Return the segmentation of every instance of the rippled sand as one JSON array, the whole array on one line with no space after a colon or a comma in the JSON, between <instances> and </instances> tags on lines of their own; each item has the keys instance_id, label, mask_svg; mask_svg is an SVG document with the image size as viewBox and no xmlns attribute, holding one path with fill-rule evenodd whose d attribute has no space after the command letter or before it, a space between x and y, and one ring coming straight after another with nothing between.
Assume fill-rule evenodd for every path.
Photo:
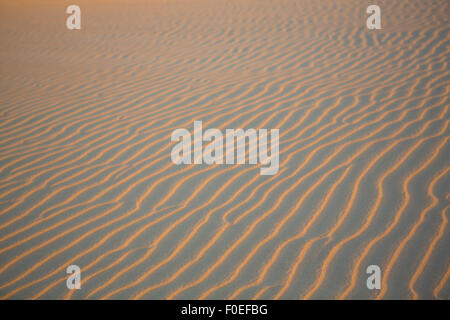
<instances>
[{"instance_id":1,"label":"rippled sand","mask_svg":"<svg viewBox=\"0 0 450 320\"><path fill-rule=\"evenodd\" d=\"M449 174L450 2L421 0L403 1L222 0L76 1L82 11L82 31L67 31L65 9L73 1L27 0L0 0L0 298L114 299L312 299L450 298ZM277 175L261 176L258 165L174 165L170 159L172 130L192 127L194 120L203 120L203 128L280 128L280 169ZM72 264L81 266L82 290L66 289L66 267ZM380 4L383 30L366 29L367 5ZM382 272L381 290L366 289L366 267L379 264Z\"/></svg>"}]
</instances>

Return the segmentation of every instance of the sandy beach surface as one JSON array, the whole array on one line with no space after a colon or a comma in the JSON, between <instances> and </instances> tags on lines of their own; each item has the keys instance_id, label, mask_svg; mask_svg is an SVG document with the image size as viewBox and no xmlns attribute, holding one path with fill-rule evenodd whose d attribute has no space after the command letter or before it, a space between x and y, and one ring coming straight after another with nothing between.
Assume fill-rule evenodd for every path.
<instances>
[{"instance_id":1,"label":"sandy beach surface","mask_svg":"<svg viewBox=\"0 0 450 320\"><path fill-rule=\"evenodd\" d=\"M76 0L81 9L81 30L66 29L66 8L74 2L65 0L0 0L0 299L450 299L450 164L449 125L450 58L450 2L446 0L341 1L327 0ZM203 128L279 128L279 171L275 175L260 175L259 165L175 165L171 160L171 133L180 127L191 130L195 120L203 122ZM366 9L372 3L381 7L382 30L368 30ZM69 290L66 285L68 265L78 265L81 270L81 290ZM368 290L366 268L376 264L381 270L381 289Z\"/></svg>"}]
</instances>

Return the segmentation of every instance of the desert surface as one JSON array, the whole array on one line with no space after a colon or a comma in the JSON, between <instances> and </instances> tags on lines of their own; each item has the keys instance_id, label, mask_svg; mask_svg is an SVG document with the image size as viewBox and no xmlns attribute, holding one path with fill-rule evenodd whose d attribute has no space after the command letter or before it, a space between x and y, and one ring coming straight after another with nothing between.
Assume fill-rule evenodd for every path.
<instances>
[{"instance_id":1,"label":"desert surface","mask_svg":"<svg viewBox=\"0 0 450 320\"><path fill-rule=\"evenodd\" d=\"M341 1L323 0L79 0L75 2L63 0L1 0L0 11L0 299L450 299L450 263L449 192L450 2L446 0ZM192 129L194 121L202 121L204 128L279 129L279 171L273 175L260 175L260 164L205 164L175 165L171 160L171 133L178 128ZM66 29L67 7L75 3L81 8L81 30ZM382 30L368 30L366 9L371 4L380 5ZM69 290L66 285L68 265L81 267L81 290ZM381 289L368 290L366 268L376 264L381 270Z\"/></svg>"}]
</instances>

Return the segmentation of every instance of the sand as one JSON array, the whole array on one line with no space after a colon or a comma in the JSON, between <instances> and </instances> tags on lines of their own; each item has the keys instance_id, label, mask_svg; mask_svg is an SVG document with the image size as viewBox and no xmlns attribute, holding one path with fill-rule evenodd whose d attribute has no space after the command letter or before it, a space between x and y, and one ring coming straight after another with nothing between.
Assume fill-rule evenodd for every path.
<instances>
[{"instance_id":1,"label":"sand","mask_svg":"<svg viewBox=\"0 0 450 320\"><path fill-rule=\"evenodd\" d=\"M449 89L450 3L445 0L380 1L244 0L78 0L82 13L82 30L67 30L65 9L74 2L55 0L0 0L0 299L450 299L449 156ZM278 128L280 133L280 171L272 176L261 176L258 165L174 165L170 159L172 130L191 127L195 120L203 121L203 128ZM367 5L378 4L382 11L382 30L366 29ZM81 290L68 290L66 268L73 263L81 268ZM366 267L377 264L381 270L381 289L368 290Z\"/></svg>"}]
</instances>

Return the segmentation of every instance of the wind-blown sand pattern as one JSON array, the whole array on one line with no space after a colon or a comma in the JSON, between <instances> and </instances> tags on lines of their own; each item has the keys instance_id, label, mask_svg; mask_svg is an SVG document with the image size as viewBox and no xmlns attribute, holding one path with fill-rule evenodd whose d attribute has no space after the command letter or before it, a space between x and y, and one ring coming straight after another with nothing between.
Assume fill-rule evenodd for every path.
<instances>
[{"instance_id":1,"label":"wind-blown sand pattern","mask_svg":"<svg viewBox=\"0 0 450 320\"><path fill-rule=\"evenodd\" d=\"M0 1L1 48L0 53L0 299L450 299L449 157L450 37L450 2L446 0L379 1L245 0L222 0L76 1L82 11L82 30L68 31L65 10L73 1L27 0ZM261 176L258 165L174 165L170 160L172 130L192 127L194 120L203 120L203 128L280 128L280 170L275 176ZM366 29L366 7L371 4L381 5L383 30ZM73 263L81 267L81 290L66 289L66 268ZM382 269L381 290L367 290L367 266L376 264Z\"/></svg>"}]
</instances>

